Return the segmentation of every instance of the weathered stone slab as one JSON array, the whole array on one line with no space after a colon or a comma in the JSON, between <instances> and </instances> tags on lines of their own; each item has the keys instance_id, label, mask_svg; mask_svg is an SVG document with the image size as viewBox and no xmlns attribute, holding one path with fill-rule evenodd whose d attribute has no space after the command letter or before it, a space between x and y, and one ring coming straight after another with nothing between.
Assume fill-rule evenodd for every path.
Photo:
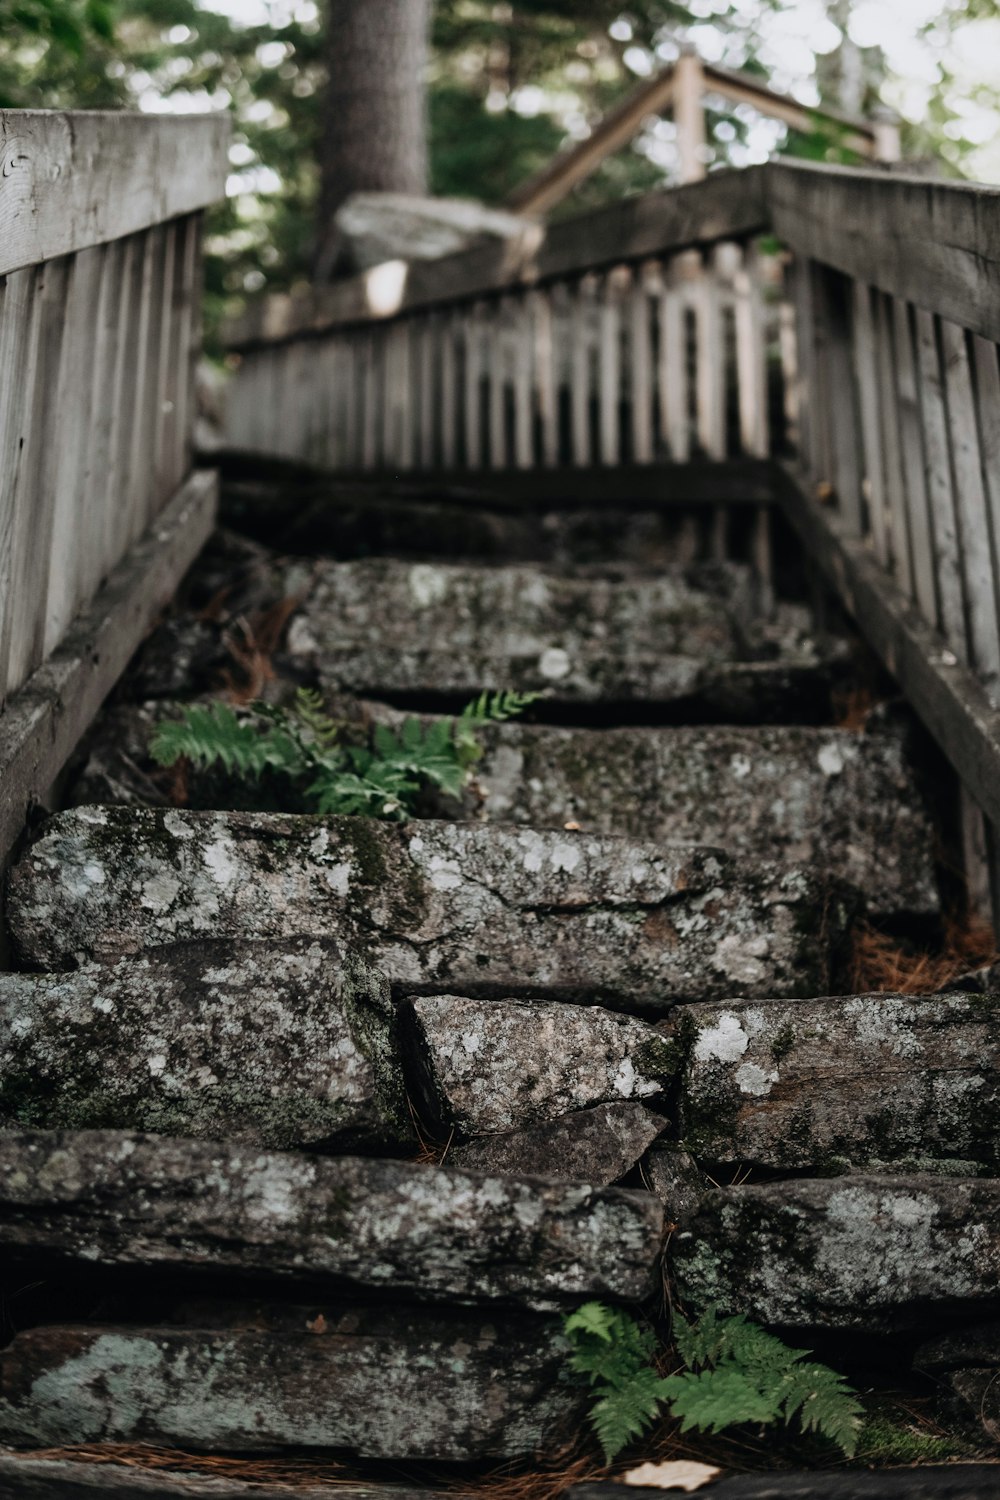
<instances>
[{"instance_id":1,"label":"weathered stone slab","mask_svg":"<svg viewBox=\"0 0 1000 1500\"><path fill-rule=\"evenodd\" d=\"M670 1256L680 1296L694 1308L713 1302L727 1311L741 1311L768 1325L793 1327L861 1328L874 1332L921 1328L929 1316L960 1312L996 1316L1000 1311L1000 1180L950 1180L924 1176L882 1178L853 1176L819 1180L802 1179L718 1190L705 1197L699 1211L685 1219L670 1241Z\"/></svg>"},{"instance_id":2,"label":"weathered stone slab","mask_svg":"<svg viewBox=\"0 0 1000 1500\"><path fill-rule=\"evenodd\" d=\"M427 822L403 825L360 819L254 814L220 815L97 807L59 814L11 874L8 907L9 926L23 960L46 969L71 964L81 955L111 959L152 946L216 939L334 939L375 965L404 993L550 994L667 1010L678 1000L790 995L829 990L828 971L849 919L852 897L817 874L735 861L715 850L676 848L610 837Z\"/></svg>"},{"instance_id":3,"label":"weathered stone slab","mask_svg":"<svg viewBox=\"0 0 1000 1500\"><path fill-rule=\"evenodd\" d=\"M571 819L590 832L715 845L741 857L821 865L859 887L873 914L937 912L940 902L934 866L932 825L906 754L904 735L891 728L867 735L833 728L684 726L592 730L514 723L490 727L481 734L486 754L477 767L477 784L488 793L485 812L496 821L558 828Z\"/></svg>"},{"instance_id":4,"label":"weathered stone slab","mask_svg":"<svg viewBox=\"0 0 1000 1500\"><path fill-rule=\"evenodd\" d=\"M787 707L788 688L801 687L803 698L828 696L831 669L843 653L820 645L809 634L800 611L780 612L776 621L765 620L751 573L734 565L666 574L607 568L569 575L522 564L490 567L380 559L320 564L309 596L289 631L288 648L302 670L317 672L324 687L377 695L381 692L472 697L483 689L545 690L551 698L568 701L696 702L721 714L755 697L758 719Z\"/></svg>"},{"instance_id":5,"label":"weathered stone slab","mask_svg":"<svg viewBox=\"0 0 1000 1500\"><path fill-rule=\"evenodd\" d=\"M922 1346L913 1358L915 1367L947 1383L980 1423L988 1440L993 1443L1000 1443L1000 1321L959 1328Z\"/></svg>"},{"instance_id":6,"label":"weathered stone slab","mask_svg":"<svg viewBox=\"0 0 1000 1500\"><path fill-rule=\"evenodd\" d=\"M499 1299L545 1309L588 1296L640 1301L653 1285L663 1225L660 1206L645 1193L565 1182L512 1179L388 1160L271 1153L231 1145L103 1131L0 1133L0 1244L8 1251L119 1266L268 1275L288 1279L331 1279L420 1299L466 1302Z\"/></svg>"},{"instance_id":7,"label":"weathered stone slab","mask_svg":"<svg viewBox=\"0 0 1000 1500\"><path fill-rule=\"evenodd\" d=\"M587 1400L568 1370L566 1347L555 1322L525 1315L446 1314L438 1311L322 1307L267 1309L258 1326L218 1327L45 1327L21 1333L0 1355L0 1439L13 1446L54 1446L90 1442L140 1442L236 1452L284 1447L340 1448L367 1458L461 1461L525 1457L565 1434Z\"/></svg>"},{"instance_id":8,"label":"weathered stone slab","mask_svg":"<svg viewBox=\"0 0 1000 1500\"><path fill-rule=\"evenodd\" d=\"M668 1223L674 1224L695 1213L706 1195L716 1186L699 1167L690 1155L678 1146L676 1142L663 1141L648 1153L644 1163L643 1176L650 1189L663 1206Z\"/></svg>"},{"instance_id":9,"label":"weathered stone slab","mask_svg":"<svg viewBox=\"0 0 1000 1500\"><path fill-rule=\"evenodd\" d=\"M0 1124L51 1127L120 1127L287 1147L308 1144L397 1144L414 1139L395 1036L395 1012L386 982L375 970L328 943L229 944L208 942L146 952L110 966L90 965L68 974L0 974Z\"/></svg>"},{"instance_id":10,"label":"weathered stone slab","mask_svg":"<svg viewBox=\"0 0 1000 1500\"><path fill-rule=\"evenodd\" d=\"M691 1049L681 1082L680 1131L689 1149L704 1159L791 1169L827 1169L902 1158L924 1157L979 1162L1000 1170L1000 995L955 994L928 996L868 994L841 998L751 1005L695 1005L685 1009L683 1027Z\"/></svg>"},{"instance_id":11,"label":"weathered stone slab","mask_svg":"<svg viewBox=\"0 0 1000 1500\"><path fill-rule=\"evenodd\" d=\"M435 1118L466 1136L505 1132L551 1120L598 1103L657 1098L676 1072L681 1058L676 1043L645 1022L597 1007L539 1001L481 1000L447 995L412 999L405 1011L408 1051L412 1055L424 1103Z\"/></svg>"},{"instance_id":12,"label":"weathered stone slab","mask_svg":"<svg viewBox=\"0 0 1000 1500\"><path fill-rule=\"evenodd\" d=\"M586 1182L595 1186L610 1185L626 1174L668 1125L665 1119L640 1103L622 1102L602 1104L563 1116L557 1120L503 1134L479 1137L449 1150L447 1160L451 1166L469 1170L510 1175L531 1175Z\"/></svg>"}]
</instances>

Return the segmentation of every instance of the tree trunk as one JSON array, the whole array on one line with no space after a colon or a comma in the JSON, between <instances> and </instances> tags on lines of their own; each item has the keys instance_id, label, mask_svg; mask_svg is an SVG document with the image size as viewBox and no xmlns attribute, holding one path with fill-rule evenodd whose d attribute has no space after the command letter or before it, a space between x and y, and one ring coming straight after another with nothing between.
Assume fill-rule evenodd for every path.
<instances>
[{"instance_id":1,"label":"tree trunk","mask_svg":"<svg viewBox=\"0 0 1000 1500\"><path fill-rule=\"evenodd\" d=\"M428 165L425 86L431 0L328 0L326 53L328 71L321 150L321 186L318 231L317 276L328 275L332 265L333 217L340 206L353 192L374 191L426 194L428 187Z\"/></svg>"}]
</instances>

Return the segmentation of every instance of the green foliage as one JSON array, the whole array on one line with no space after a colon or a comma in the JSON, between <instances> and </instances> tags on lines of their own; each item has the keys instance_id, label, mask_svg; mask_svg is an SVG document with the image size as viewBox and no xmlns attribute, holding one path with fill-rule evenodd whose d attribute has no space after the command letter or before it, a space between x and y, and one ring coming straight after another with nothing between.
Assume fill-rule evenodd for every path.
<instances>
[{"instance_id":1,"label":"green foliage","mask_svg":"<svg viewBox=\"0 0 1000 1500\"><path fill-rule=\"evenodd\" d=\"M183 758L201 769L222 768L227 774L252 781L269 772L291 781L308 811L402 819L414 811L421 790L428 784L457 798L482 752L476 734L486 723L503 721L523 712L539 694L484 693L470 703L457 719L445 718L423 725L418 718L407 716L398 733L383 725L375 725L370 744L352 744L344 739L345 726L326 715L320 694L300 688L291 711L258 702L240 715L223 703L187 706L182 719L159 724L150 739L150 755L159 764L170 767Z\"/></svg>"},{"instance_id":2,"label":"green foliage","mask_svg":"<svg viewBox=\"0 0 1000 1500\"><path fill-rule=\"evenodd\" d=\"M572 1370L588 1377L590 1385L600 1387L600 1393L589 1415L606 1459L609 1464L620 1451L649 1427L666 1397L665 1383L650 1364L656 1345L655 1335L626 1313L592 1301L564 1319L564 1330L574 1346L570 1361Z\"/></svg>"},{"instance_id":3,"label":"green foliage","mask_svg":"<svg viewBox=\"0 0 1000 1500\"><path fill-rule=\"evenodd\" d=\"M793 1349L741 1315L723 1318L711 1306L694 1325L677 1316L673 1336L687 1369L665 1381L673 1415L681 1418L681 1431L694 1427L714 1432L737 1423L751 1422L770 1425L781 1420L787 1425L797 1418L802 1431L814 1431L837 1444L848 1458L856 1452L862 1411L858 1398L844 1378L825 1365L804 1362L809 1351Z\"/></svg>"},{"instance_id":4,"label":"green foliage","mask_svg":"<svg viewBox=\"0 0 1000 1500\"><path fill-rule=\"evenodd\" d=\"M856 1452L861 1426L861 1405L845 1379L827 1366L805 1361L808 1351L793 1349L741 1315L723 1318L711 1306L695 1324L677 1316L674 1326L675 1343L686 1369L662 1379L651 1366L656 1338L626 1313L590 1302L566 1319L563 1326L573 1345L572 1368L602 1390L590 1416L608 1462L645 1430L665 1403L684 1431L694 1428L715 1432L743 1423L765 1426L797 1420L803 1432L815 1432L838 1445L848 1458Z\"/></svg>"}]
</instances>

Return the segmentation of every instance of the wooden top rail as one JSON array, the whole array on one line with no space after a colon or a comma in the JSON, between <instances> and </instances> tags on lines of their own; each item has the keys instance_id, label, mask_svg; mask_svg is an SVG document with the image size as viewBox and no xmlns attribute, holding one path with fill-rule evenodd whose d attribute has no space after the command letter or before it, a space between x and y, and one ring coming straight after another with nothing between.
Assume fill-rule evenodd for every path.
<instances>
[{"instance_id":1,"label":"wooden top rail","mask_svg":"<svg viewBox=\"0 0 1000 1500\"><path fill-rule=\"evenodd\" d=\"M193 212L224 196L230 123L227 115L179 116L91 112L0 111L0 275L130 235L151 225Z\"/></svg>"},{"instance_id":2,"label":"wooden top rail","mask_svg":"<svg viewBox=\"0 0 1000 1500\"><path fill-rule=\"evenodd\" d=\"M675 253L692 246L771 230L793 249L994 340L1000 340L1000 189L909 176L877 169L854 169L784 161L712 174L704 181L640 196L547 227L528 223L521 238L423 262L390 262L357 277L297 295L265 298L251 307L227 329L230 348L242 350L365 323L599 270L607 266Z\"/></svg>"},{"instance_id":3,"label":"wooden top rail","mask_svg":"<svg viewBox=\"0 0 1000 1500\"><path fill-rule=\"evenodd\" d=\"M295 296L271 297L254 304L227 328L227 342L233 350L329 331L335 327L384 320L397 315L584 274L611 265L649 258L725 238L744 238L766 228L768 217L764 188L766 167L718 172L701 182L630 198L571 220L547 226L528 223L519 239L463 251L431 261L391 262L353 278Z\"/></svg>"},{"instance_id":4,"label":"wooden top rail","mask_svg":"<svg viewBox=\"0 0 1000 1500\"><path fill-rule=\"evenodd\" d=\"M770 222L774 232L794 250L937 314L989 339L1000 340L1000 189L973 184L910 177L903 173L887 173L781 161L767 164L766 193Z\"/></svg>"}]
</instances>

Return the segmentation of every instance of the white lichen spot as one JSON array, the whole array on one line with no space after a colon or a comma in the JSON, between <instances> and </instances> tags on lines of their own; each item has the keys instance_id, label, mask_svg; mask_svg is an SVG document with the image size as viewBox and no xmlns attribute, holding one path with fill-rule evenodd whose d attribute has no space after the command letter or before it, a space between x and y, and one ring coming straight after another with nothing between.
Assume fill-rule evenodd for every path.
<instances>
[{"instance_id":1,"label":"white lichen spot","mask_svg":"<svg viewBox=\"0 0 1000 1500\"><path fill-rule=\"evenodd\" d=\"M243 871L239 862L235 857L231 843L221 836L204 847L202 854L203 862L217 885L227 888L233 887L242 881Z\"/></svg>"},{"instance_id":2,"label":"white lichen spot","mask_svg":"<svg viewBox=\"0 0 1000 1500\"><path fill-rule=\"evenodd\" d=\"M735 754L731 757L730 764L730 770L733 777L738 780L744 779L752 772L752 762L748 756L741 754Z\"/></svg>"},{"instance_id":3,"label":"white lichen spot","mask_svg":"<svg viewBox=\"0 0 1000 1500\"><path fill-rule=\"evenodd\" d=\"M346 897L349 891L351 876L351 869L350 865L342 863L330 867L324 870L324 879L334 894L340 897Z\"/></svg>"},{"instance_id":4,"label":"white lichen spot","mask_svg":"<svg viewBox=\"0 0 1000 1500\"><path fill-rule=\"evenodd\" d=\"M429 880L432 887L440 892L458 888L462 883L462 877L460 867L457 861L440 855L433 855L429 862Z\"/></svg>"},{"instance_id":5,"label":"white lichen spot","mask_svg":"<svg viewBox=\"0 0 1000 1500\"><path fill-rule=\"evenodd\" d=\"M113 1009L113 1004L112 1000L104 996L96 996L92 1002L92 1008L106 1014L110 1013Z\"/></svg>"},{"instance_id":6,"label":"white lichen spot","mask_svg":"<svg viewBox=\"0 0 1000 1500\"><path fill-rule=\"evenodd\" d=\"M743 1064L736 1070L735 1077L738 1087L742 1093L760 1097L767 1096L773 1085L779 1081L778 1070L766 1071L755 1063L748 1062Z\"/></svg>"},{"instance_id":7,"label":"white lichen spot","mask_svg":"<svg viewBox=\"0 0 1000 1500\"><path fill-rule=\"evenodd\" d=\"M181 884L177 878L164 869L143 883L139 904L144 908L153 911L161 912L169 908L180 892Z\"/></svg>"},{"instance_id":8,"label":"white lichen spot","mask_svg":"<svg viewBox=\"0 0 1000 1500\"><path fill-rule=\"evenodd\" d=\"M101 806L90 806L78 809L76 815L80 821L90 825L103 826L107 824L107 811Z\"/></svg>"},{"instance_id":9,"label":"white lichen spot","mask_svg":"<svg viewBox=\"0 0 1000 1500\"><path fill-rule=\"evenodd\" d=\"M697 1061L730 1063L738 1061L745 1053L749 1044L749 1037L735 1014L725 1011L714 1025L701 1031L694 1046L694 1056Z\"/></svg>"},{"instance_id":10,"label":"white lichen spot","mask_svg":"<svg viewBox=\"0 0 1000 1500\"><path fill-rule=\"evenodd\" d=\"M554 681L563 679L570 673L572 665L569 655L562 647L549 647L542 654L539 660L538 666L540 674L547 680Z\"/></svg>"},{"instance_id":11,"label":"white lichen spot","mask_svg":"<svg viewBox=\"0 0 1000 1500\"><path fill-rule=\"evenodd\" d=\"M562 843L554 846L550 855L550 863L554 871L559 872L571 873L579 866L581 859L581 854L578 846L570 843Z\"/></svg>"},{"instance_id":12,"label":"white lichen spot","mask_svg":"<svg viewBox=\"0 0 1000 1500\"><path fill-rule=\"evenodd\" d=\"M409 569L408 584L411 596L419 608L427 608L444 600L448 593L448 577L441 568L427 564L415 564Z\"/></svg>"},{"instance_id":13,"label":"white lichen spot","mask_svg":"<svg viewBox=\"0 0 1000 1500\"><path fill-rule=\"evenodd\" d=\"M184 815L173 809L168 809L163 816L163 826L166 831L176 838L181 839L190 839L194 833L194 828L188 819Z\"/></svg>"},{"instance_id":14,"label":"white lichen spot","mask_svg":"<svg viewBox=\"0 0 1000 1500\"><path fill-rule=\"evenodd\" d=\"M151 1075L157 1078L164 1073L167 1063L167 1059L165 1055L161 1053L157 1053L148 1058L148 1068Z\"/></svg>"},{"instance_id":15,"label":"white lichen spot","mask_svg":"<svg viewBox=\"0 0 1000 1500\"><path fill-rule=\"evenodd\" d=\"M820 768L825 776L830 777L837 776L843 772L845 764L842 748L834 743L829 743L821 747L817 755L817 760Z\"/></svg>"},{"instance_id":16,"label":"white lichen spot","mask_svg":"<svg viewBox=\"0 0 1000 1500\"><path fill-rule=\"evenodd\" d=\"M766 953L767 949L761 950L761 943L768 941L759 936L748 938L732 932L718 942L713 952L712 958L713 966L736 984L761 984L766 978L766 968L760 960Z\"/></svg>"},{"instance_id":17,"label":"white lichen spot","mask_svg":"<svg viewBox=\"0 0 1000 1500\"><path fill-rule=\"evenodd\" d=\"M83 875L89 884L104 884L106 881L106 874L103 868L97 864L92 862L84 865Z\"/></svg>"}]
</instances>

